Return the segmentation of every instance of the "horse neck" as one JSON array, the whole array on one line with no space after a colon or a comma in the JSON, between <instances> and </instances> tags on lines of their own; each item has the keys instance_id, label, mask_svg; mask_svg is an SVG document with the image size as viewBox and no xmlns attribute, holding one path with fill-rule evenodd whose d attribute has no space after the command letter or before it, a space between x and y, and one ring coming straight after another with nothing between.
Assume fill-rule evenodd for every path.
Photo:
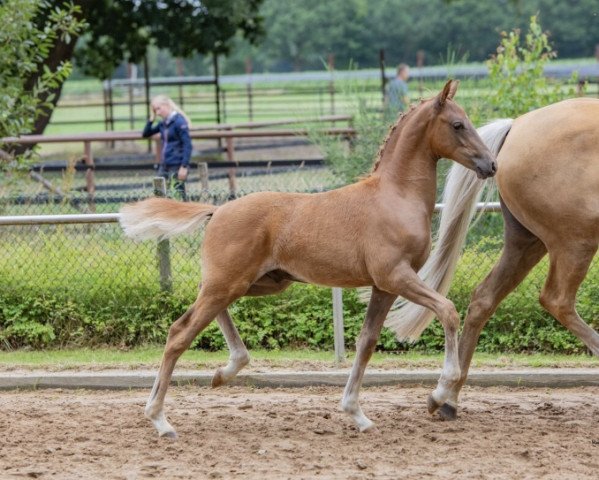
<instances>
[{"instance_id":1,"label":"horse neck","mask_svg":"<svg viewBox=\"0 0 599 480\"><path fill-rule=\"evenodd\" d=\"M373 175L379 177L381 188L386 188L397 191L402 197L408 197L414 201L422 201L432 213L436 198L436 173L437 159L430 149L427 134L426 124L417 114L411 119L403 118L392 131L382 151Z\"/></svg>"}]
</instances>

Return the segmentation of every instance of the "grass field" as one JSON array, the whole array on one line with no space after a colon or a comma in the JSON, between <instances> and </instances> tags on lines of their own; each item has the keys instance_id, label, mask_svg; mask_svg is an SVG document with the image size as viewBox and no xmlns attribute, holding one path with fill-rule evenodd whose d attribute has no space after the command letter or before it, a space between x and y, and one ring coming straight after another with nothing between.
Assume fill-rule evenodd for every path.
<instances>
[{"instance_id":1,"label":"grass field","mask_svg":"<svg viewBox=\"0 0 599 480\"><path fill-rule=\"evenodd\" d=\"M223 85L221 103L221 123L238 123L252 121L264 121L283 118L299 119L334 114L351 114L355 112L359 102L364 102L374 108L381 108L382 100L380 86L370 82L355 83L339 82L335 87L335 92L332 96L328 86L309 85L307 89L304 85L258 86L253 86L252 91L251 107L246 87L242 85ZM105 113L101 98L89 98L79 99L65 95L56 109L46 133L51 134L68 134L92 131L101 131L105 129ZM194 126L217 123L213 92L205 88L201 91L190 87L185 90L182 103L177 91L163 90L181 104ZM144 94L140 92L132 97L114 98L115 104L113 111L114 129L120 131L142 129L147 117ZM463 104L468 105L490 93L483 82L463 81L460 97ZM417 84L412 85L411 99L415 101L421 96L428 97L439 90L442 82L431 82L422 85L422 96Z\"/></svg>"},{"instance_id":2,"label":"grass field","mask_svg":"<svg viewBox=\"0 0 599 480\"><path fill-rule=\"evenodd\" d=\"M355 114L361 105L376 111L382 107L381 81L377 78L348 80L341 78L336 79L331 95L331 85L328 81L268 82L252 81L251 85L230 83L223 77L221 87L221 123L234 123L290 118L297 119L333 114ZM73 134L106 130L106 112L103 104L102 83L97 79L67 80L59 103L46 130L46 134ZM214 86L156 87L150 94L166 93L182 105L195 127L216 123L216 112ZM141 130L145 123L147 115L144 89L131 89L124 87L115 87L113 94L112 128L117 131ZM457 100L464 106L475 125L480 125L493 117L493 112L489 110L487 100L493 93L486 79L462 79ZM429 97L437 92L443 84L442 80L422 82L414 79L410 82L410 96L413 101ZM39 152L43 155L82 155L82 144L44 144ZM592 64L595 59L573 60L560 60L557 64ZM597 83L588 86L587 95L597 96ZM94 145L94 150L99 149L101 145ZM251 89L251 101L248 93Z\"/></svg>"},{"instance_id":3,"label":"grass field","mask_svg":"<svg viewBox=\"0 0 599 480\"><path fill-rule=\"evenodd\" d=\"M35 351L0 351L0 370L25 369L46 369L53 370L121 368L125 369L144 368L158 368L163 350L162 345L128 350L104 349L51 350ZM599 368L599 358L586 355L502 354L476 353L473 360L473 368L535 368L574 367ZM340 365L335 364L333 352L325 351L295 350L254 350L250 352L252 359L250 366L257 367L281 368L302 370L341 367L348 367L353 358L354 352L348 352L347 361ZM441 369L444 354L403 353L399 354L376 352L369 364L372 368L423 369ZM212 369L227 363L228 351L209 352L196 350L187 350L178 363L178 368Z\"/></svg>"}]
</instances>

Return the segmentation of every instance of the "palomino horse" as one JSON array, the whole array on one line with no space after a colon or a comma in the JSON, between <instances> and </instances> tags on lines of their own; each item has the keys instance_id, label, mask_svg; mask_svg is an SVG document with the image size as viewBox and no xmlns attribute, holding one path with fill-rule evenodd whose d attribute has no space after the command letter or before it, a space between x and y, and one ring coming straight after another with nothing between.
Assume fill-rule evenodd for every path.
<instances>
[{"instance_id":1,"label":"palomino horse","mask_svg":"<svg viewBox=\"0 0 599 480\"><path fill-rule=\"evenodd\" d=\"M460 377L450 388L449 398L438 413L445 418L454 419L457 414L458 395L466 379L473 354L480 332L501 301L520 283L545 254L549 253L550 269L539 299L541 305L578 338L595 354L599 356L599 335L580 318L575 309L576 293L587 271L599 244L599 99L580 98L563 101L531 112L512 120L499 120L479 129L480 136L496 155L499 168L496 179L505 223L505 244L499 261L473 294L459 343ZM485 183L455 164L448 175L444 194L447 207L443 210L437 244L419 275L428 285L443 295L447 294L474 210ZM387 323L400 338L416 339L432 319L432 315L417 305L405 304L390 314Z\"/></svg>"},{"instance_id":2,"label":"palomino horse","mask_svg":"<svg viewBox=\"0 0 599 480\"><path fill-rule=\"evenodd\" d=\"M140 239L167 237L196 229L207 220L202 253L202 282L196 302L170 328L161 366L145 410L161 436L176 436L163 411L164 399L176 361L198 334L216 317L231 353L228 365L215 373L213 387L232 379L249 360L248 353L227 311L233 301L244 295L265 295L283 291L294 281L341 287L372 286L372 296L357 346L356 356L342 401L342 407L353 419L362 432L374 425L363 413L358 402L358 393L366 365L375 347L385 318L396 297L400 295L434 310L445 330L446 356L439 387L432 394L433 403L440 405L448 399L448 393L443 385L452 384L459 378L457 331L460 319L453 304L423 283L416 273L428 257L431 241L431 220L435 202L437 160L442 157L453 159L485 178L496 173L494 158L484 144L461 107L452 101L458 84L450 80L435 98L423 102L402 117L390 132L370 176L354 184L324 193L300 194L266 192L249 195L218 207L214 205L182 203L173 200L152 198L121 209L121 223L127 235Z\"/></svg>"}]
</instances>

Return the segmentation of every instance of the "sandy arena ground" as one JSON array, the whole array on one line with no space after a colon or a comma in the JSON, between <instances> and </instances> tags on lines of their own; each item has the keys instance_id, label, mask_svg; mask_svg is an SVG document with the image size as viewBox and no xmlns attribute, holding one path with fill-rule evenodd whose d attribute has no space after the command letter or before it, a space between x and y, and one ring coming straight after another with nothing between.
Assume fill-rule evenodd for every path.
<instances>
[{"instance_id":1,"label":"sandy arena ground","mask_svg":"<svg viewBox=\"0 0 599 480\"><path fill-rule=\"evenodd\" d=\"M167 414L180 435L177 442L159 438L142 413L148 391L83 391L49 390L0 392L0 479L172 479L368 479L433 478L454 479L599 479L599 388L551 389L465 388L458 422L445 422L426 414L425 403L430 388L380 387L364 389L361 396L364 410L378 425L378 431L360 435L338 407L342 388L323 387L304 389L255 389L231 386L217 390L193 387L171 388L167 397Z\"/></svg>"}]
</instances>

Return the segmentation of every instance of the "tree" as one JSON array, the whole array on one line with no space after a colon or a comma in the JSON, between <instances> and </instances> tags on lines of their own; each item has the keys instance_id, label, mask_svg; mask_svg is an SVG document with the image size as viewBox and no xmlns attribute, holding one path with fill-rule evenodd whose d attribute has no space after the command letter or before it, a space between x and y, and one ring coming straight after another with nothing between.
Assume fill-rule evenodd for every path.
<instances>
[{"instance_id":1,"label":"tree","mask_svg":"<svg viewBox=\"0 0 599 480\"><path fill-rule=\"evenodd\" d=\"M79 10L75 5L65 3L62 7L51 8L50 2L31 0L6 0L0 4L0 23L3 27L0 31L0 137L21 135L31 130L37 117L50 108L53 101L52 91L58 88L68 76L72 68L68 61L49 62L49 58L56 44L69 45L74 43L73 38L84 25L77 17ZM2 151L3 168L12 165L13 157Z\"/></svg>"},{"instance_id":2,"label":"tree","mask_svg":"<svg viewBox=\"0 0 599 480\"><path fill-rule=\"evenodd\" d=\"M72 0L78 10L80 18L88 20L88 27L79 40L76 51L74 42L67 42L60 38L55 39L45 60L46 65L59 65L75 56L76 63L88 74L101 79L109 78L115 68L123 61L138 62L143 58L151 44L167 49L176 57L186 57L195 54L223 54L230 50L233 38L239 30L249 42L255 42L263 33L259 6L263 0ZM41 134L50 120L52 108L48 108L37 116L31 132ZM60 95L62 83L52 90L53 97L41 99L50 107L55 105ZM48 5L60 9L70 4L71 0L48 0ZM26 80L31 84L36 84L42 73L34 70Z\"/></svg>"},{"instance_id":3,"label":"tree","mask_svg":"<svg viewBox=\"0 0 599 480\"><path fill-rule=\"evenodd\" d=\"M86 18L94 19L89 30L83 37L83 41L76 53L77 64L88 74L103 79L109 78L114 70L123 60L134 63L141 61L150 44L168 50L176 57L189 57L195 54L225 54L229 52L235 35L239 30L252 44L263 34L262 21L258 11L262 0L172 0L168 1L110 0L87 2L80 0Z\"/></svg>"},{"instance_id":4,"label":"tree","mask_svg":"<svg viewBox=\"0 0 599 480\"><path fill-rule=\"evenodd\" d=\"M596 28L599 9L598 0L498 0L494 1L464 0L329 0L325 2L316 0L265 0L261 9L267 34L258 52L246 46L236 49L225 63L238 68L229 72L236 73L242 72L245 58L251 55L255 70L282 71L293 69L322 69L324 59L331 53L335 55L335 63L338 68L346 68L350 63L364 67L377 67L379 49L384 49L390 65L404 61L414 64L418 50L425 51L427 65L445 63L448 50L454 51L458 58L466 56L469 61L484 61L494 52L498 33L516 28L526 29L530 16L537 13L561 58L588 57L593 56L599 39Z\"/></svg>"}]
</instances>

